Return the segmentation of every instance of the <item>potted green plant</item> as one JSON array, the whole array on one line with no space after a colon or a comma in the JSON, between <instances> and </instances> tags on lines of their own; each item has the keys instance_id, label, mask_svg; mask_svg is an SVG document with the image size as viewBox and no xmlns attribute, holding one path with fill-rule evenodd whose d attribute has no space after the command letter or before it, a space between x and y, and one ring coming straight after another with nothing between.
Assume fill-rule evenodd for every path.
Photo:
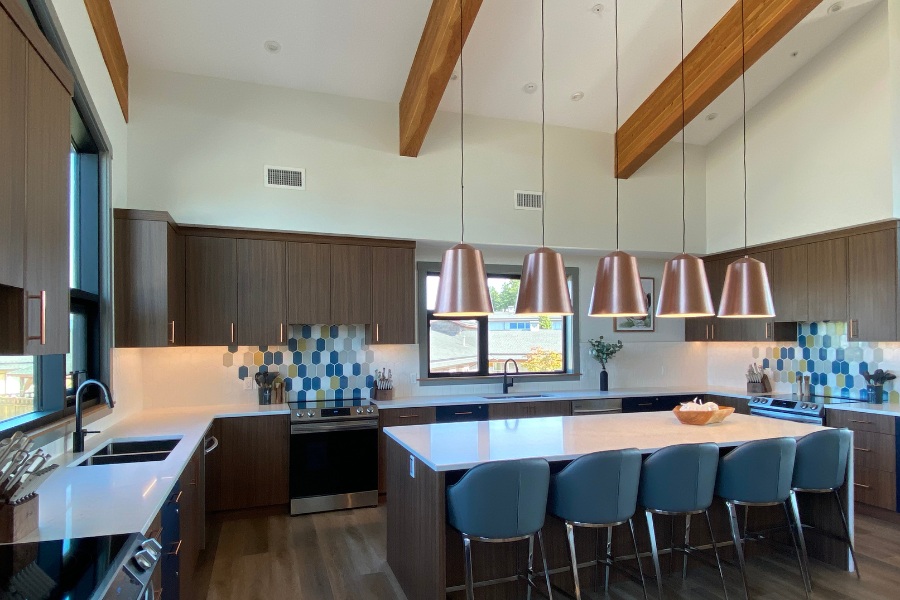
<instances>
[{"instance_id":1,"label":"potted green plant","mask_svg":"<svg viewBox=\"0 0 900 600\"><path fill-rule=\"evenodd\" d=\"M600 378L600 387L601 391L608 391L608 373L606 369L607 362L618 352L623 348L623 344L621 340L614 343L605 342L602 335L597 340L589 340L591 347L590 353L592 357L600 363L602 367Z\"/></svg>"},{"instance_id":2,"label":"potted green plant","mask_svg":"<svg viewBox=\"0 0 900 600\"><path fill-rule=\"evenodd\" d=\"M896 379L896 375L888 371L878 370L871 374L867 371L863 371L862 375L868 383L868 403L883 404L884 383Z\"/></svg>"}]
</instances>

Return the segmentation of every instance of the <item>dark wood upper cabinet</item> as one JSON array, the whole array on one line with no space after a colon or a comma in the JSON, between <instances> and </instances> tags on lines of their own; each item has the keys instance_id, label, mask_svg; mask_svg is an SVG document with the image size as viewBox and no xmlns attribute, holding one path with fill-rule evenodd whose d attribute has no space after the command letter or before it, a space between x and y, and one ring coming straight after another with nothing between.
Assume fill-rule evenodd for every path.
<instances>
[{"instance_id":1,"label":"dark wood upper cabinet","mask_svg":"<svg viewBox=\"0 0 900 600\"><path fill-rule=\"evenodd\" d=\"M807 245L808 271L808 317L810 321L832 321L847 322L849 313L848 304L849 293L848 238L835 239L816 242Z\"/></svg>"},{"instance_id":2,"label":"dark wood upper cabinet","mask_svg":"<svg viewBox=\"0 0 900 600\"><path fill-rule=\"evenodd\" d=\"M751 318L747 319L739 319L742 321L743 329L741 340L746 341L770 341L774 339L774 328L775 318ZM772 251L764 251L766 252L752 253L749 256L754 259L761 261L766 267L769 284L774 296L773 265L774 260ZM723 322L729 319L722 319Z\"/></svg>"},{"instance_id":3,"label":"dark wood upper cabinet","mask_svg":"<svg viewBox=\"0 0 900 600\"><path fill-rule=\"evenodd\" d=\"M114 224L115 343L116 347L165 347L185 344L185 257L184 240L165 219L149 220L126 218L127 212L117 210Z\"/></svg>"},{"instance_id":4,"label":"dark wood upper cabinet","mask_svg":"<svg viewBox=\"0 0 900 600\"><path fill-rule=\"evenodd\" d=\"M284 344L287 339L287 328L285 320L285 305L287 294L285 278L285 242L248 239L238 239L237 244L237 258L238 274L237 297L238 301L237 344L255 346Z\"/></svg>"},{"instance_id":5,"label":"dark wood upper cabinet","mask_svg":"<svg viewBox=\"0 0 900 600\"><path fill-rule=\"evenodd\" d=\"M26 169L26 87L27 41L5 12L0 8L0 131L3 139L0 145L0 286L24 287L25 235L22 218L25 213L26 199L25 191Z\"/></svg>"},{"instance_id":6,"label":"dark wood upper cabinet","mask_svg":"<svg viewBox=\"0 0 900 600\"><path fill-rule=\"evenodd\" d=\"M238 273L236 240L232 238L187 236L185 241L186 313L186 344L194 346L219 346L236 344L238 314L237 303Z\"/></svg>"},{"instance_id":7,"label":"dark wood upper cabinet","mask_svg":"<svg viewBox=\"0 0 900 600\"><path fill-rule=\"evenodd\" d=\"M773 295L776 314L775 320L781 322L804 322L809 320L809 294L808 283L809 275L808 252L808 245L799 245L774 250L773 255L773 262L768 266L773 286Z\"/></svg>"},{"instance_id":8,"label":"dark wood upper cabinet","mask_svg":"<svg viewBox=\"0 0 900 600\"><path fill-rule=\"evenodd\" d=\"M373 279L372 266L373 246L335 245L332 248L331 308L332 324L370 324L372 320L372 283Z\"/></svg>"},{"instance_id":9,"label":"dark wood upper cabinet","mask_svg":"<svg viewBox=\"0 0 900 600\"><path fill-rule=\"evenodd\" d=\"M740 341L744 339L744 328L742 319L722 318L715 317L710 320L710 341ZM714 310L718 313L720 303L725 282L728 265L734 261L731 259L718 259L707 263L707 274L714 306Z\"/></svg>"},{"instance_id":10,"label":"dark wood upper cabinet","mask_svg":"<svg viewBox=\"0 0 900 600\"><path fill-rule=\"evenodd\" d=\"M368 342L375 344L415 344L415 251L410 249L375 247L372 254L373 267L372 296L372 325Z\"/></svg>"},{"instance_id":11,"label":"dark wood upper cabinet","mask_svg":"<svg viewBox=\"0 0 900 600\"><path fill-rule=\"evenodd\" d=\"M848 241L849 305L848 339L870 341L893 341L898 339L898 233L896 228L851 236Z\"/></svg>"},{"instance_id":12,"label":"dark wood upper cabinet","mask_svg":"<svg viewBox=\"0 0 900 600\"><path fill-rule=\"evenodd\" d=\"M289 291L287 299L287 324L333 324L331 313L331 283L332 245L328 244L287 242L286 247L286 277Z\"/></svg>"}]
</instances>

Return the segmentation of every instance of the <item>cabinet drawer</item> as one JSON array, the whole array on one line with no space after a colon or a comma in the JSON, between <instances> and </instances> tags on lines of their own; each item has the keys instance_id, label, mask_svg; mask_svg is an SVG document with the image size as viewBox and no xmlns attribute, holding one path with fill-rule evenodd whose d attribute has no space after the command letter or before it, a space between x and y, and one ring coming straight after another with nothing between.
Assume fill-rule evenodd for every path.
<instances>
[{"instance_id":1,"label":"cabinet drawer","mask_svg":"<svg viewBox=\"0 0 900 600\"><path fill-rule=\"evenodd\" d=\"M381 428L387 427L409 425L429 424L435 422L435 407L421 407L419 408L398 409L384 410L379 413Z\"/></svg>"},{"instance_id":2,"label":"cabinet drawer","mask_svg":"<svg viewBox=\"0 0 900 600\"><path fill-rule=\"evenodd\" d=\"M854 492L856 501L866 504L894 511L897 511L896 498L896 483L895 474L872 469L858 468L855 472Z\"/></svg>"},{"instance_id":3,"label":"cabinet drawer","mask_svg":"<svg viewBox=\"0 0 900 600\"><path fill-rule=\"evenodd\" d=\"M826 420L828 426L838 428L845 427L855 431L871 432L895 436L895 417L882 415L834 409L831 409L827 411Z\"/></svg>"},{"instance_id":4,"label":"cabinet drawer","mask_svg":"<svg viewBox=\"0 0 900 600\"><path fill-rule=\"evenodd\" d=\"M856 431L854 435L854 464L857 469L873 469L892 473L896 473L896 440L895 436L861 431Z\"/></svg>"}]
</instances>

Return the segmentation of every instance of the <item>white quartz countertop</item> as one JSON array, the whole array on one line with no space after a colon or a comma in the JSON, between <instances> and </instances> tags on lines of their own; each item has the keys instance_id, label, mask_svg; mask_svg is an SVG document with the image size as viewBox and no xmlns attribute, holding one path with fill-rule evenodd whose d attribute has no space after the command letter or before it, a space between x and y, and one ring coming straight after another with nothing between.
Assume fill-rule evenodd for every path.
<instances>
[{"instance_id":1,"label":"white quartz countertop","mask_svg":"<svg viewBox=\"0 0 900 600\"><path fill-rule=\"evenodd\" d=\"M138 532L146 532L196 449L204 440L207 429L215 418L279 414L289 414L287 404L262 406L249 404L143 411L122 420L97 435L88 436L84 453L59 455L54 462L61 465L39 488L39 529L29 537L18 540L26 542ZM74 464L110 441L125 438L151 439L181 437L181 440L164 461L112 465L78 466Z\"/></svg>"},{"instance_id":2,"label":"white quartz countertop","mask_svg":"<svg viewBox=\"0 0 900 600\"><path fill-rule=\"evenodd\" d=\"M712 394L740 398L751 398L760 394L748 394L745 389L699 386L695 387L652 387L619 389L607 391L593 390L585 390L554 392L549 391L519 392L512 392L508 394L462 395L432 396L416 396L388 401L380 400L373 400L380 410L407 408L447 406L466 404L481 404L562 400L644 397L650 396L694 395Z\"/></svg>"},{"instance_id":3,"label":"white quartz countertop","mask_svg":"<svg viewBox=\"0 0 900 600\"><path fill-rule=\"evenodd\" d=\"M682 425L672 412L666 412L555 417L423 425L385 428L385 433L431 469L438 471L464 470L483 463L524 458L543 457L550 461L571 460L593 452L636 447L645 453L676 444L712 442L724 447L732 447L751 441L781 437L800 437L826 428L818 426L768 418L733 414L720 424L701 426Z\"/></svg>"},{"instance_id":4,"label":"white quartz countertop","mask_svg":"<svg viewBox=\"0 0 900 600\"><path fill-rule=\"evenodd\" d=\"M843 410L874 414L882 414L890 416L900 417L900 404L885 403L883 404L870 404L863 402L853 402L855 403L835 404L826 405L826 410Z\"/></svg>"}]
</instances>

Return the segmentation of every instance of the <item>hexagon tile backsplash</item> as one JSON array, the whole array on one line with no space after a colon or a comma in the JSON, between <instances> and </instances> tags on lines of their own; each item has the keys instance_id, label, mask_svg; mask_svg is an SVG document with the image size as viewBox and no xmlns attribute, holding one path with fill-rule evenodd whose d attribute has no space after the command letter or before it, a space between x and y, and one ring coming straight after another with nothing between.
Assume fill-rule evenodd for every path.
<instances>
[{"instance_id":1,"label":"hexagon tile backsplash","mask_svg":"<svg viewBox=\"0 0 900 600\"><path fill-rule=\"evenodd\" d=\"M229 347L223 356L223 366L235 370L237 377L242 380L259 372L277 371L281 374L290 400L312 400L368 398L374 382L373 370L374 352L365 345L365 325L299 325L290 327L287 346Z\"/></svg>"},{"instance_id":2,"label":"hexagon tile backsplash","mask_svg":"<svg viewBox=\"0 0 900 600\"><path fill-rule=\"evenodd\" d=\"M899 345L873 342L847 342L846 323L835 322L801 323L796 345L785 345L753 348L753 357L772 372L775 382L794 384L798 377L810 376L811 390L814 395L867 399L866 382L861 373L865 371L873 372L879 368L885 368L884 361L895 363L900 354ZM900 392L894 389L894 382L889 382L885 387L885 399L895 403L900 402Z\"/></svg>"}]
</instances>

